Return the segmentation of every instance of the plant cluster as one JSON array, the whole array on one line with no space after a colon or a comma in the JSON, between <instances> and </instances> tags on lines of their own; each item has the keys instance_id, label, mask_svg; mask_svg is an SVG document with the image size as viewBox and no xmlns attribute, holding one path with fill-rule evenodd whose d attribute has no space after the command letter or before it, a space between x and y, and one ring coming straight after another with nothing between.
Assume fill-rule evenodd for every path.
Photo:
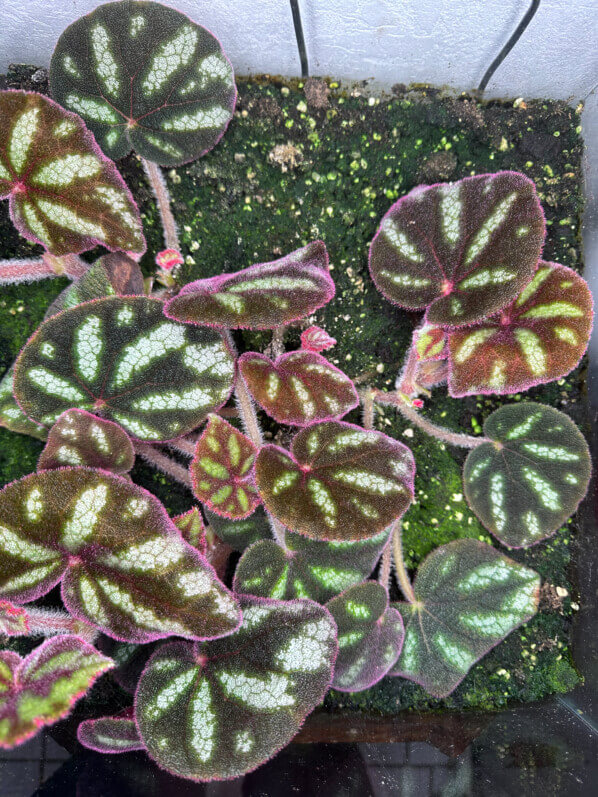
<instances>
[{"instance_id":1,"label":"plant cluster","mask_svg":"<svg viewBox=\"0 0 598 797\"><path fill-rule=\"evenodd\" d=\"M336 342L306 319L335 296L326 247L317 240L277 260L180 286L175 269L183 260L159 165L178 165L202 155L218 142L231 118L237 96L231 67L213 35L183 15L154 2L123 2L102 5L63 32L52 59L50 81L53 98L17 91L0 92L0 191L21 234L45 247L40 260L0 262L0 278L13 282L66 273L74 281L53 304L0 386L1 424L46 440L36 471L0 491L0 632L8 636L50 637L24 658L11 650L0 651L0 747L18 744L66 713L108 668L134 695L132 706L119 715L86 720L78 727L81 744L104 753L143 750L169 772L198 781L232 778L259 766L289 741L329 689L361 691L388 675L411 679L439 698L450 694L479 659L537 611L541 577L488 544L467 538L434 549L411 582L401 551L401 518L414 496L415 463L409 447L374 429L376 404L391 404L430 435L470 450L463 472L465 496L481 522L506 548L536 546L572 515L588 487L590 462L586 441L569 418L555 409L529 401L502 406L487 419L482 437L462 435L434 425L419 412L431 387L447 381L450 395L516 393L563 376L578 364L588 343L593 306L585 281L569 268L540 260L546 228L534 184L520 173L501 172L413 190L389 209L370 248L370 271L378 290L400 307L426 311L392 392L357 386L321 354ZM156 278L144 281L136 261L146 246L136 205L112 160L133 150L141 157L162 214L166 249L156 255ZM198 503L188 513L171 519L158 499L129 479L137 455L190 488ZM269 351L236 353L233 330L273 330ZM300 350L286 352L284 334L289 324L303 327ZM261 412L281 426L276 444L263 442ZM42 608L34 602L60 584L61 609ZM123 644L114 660L93 647L107 637ZM77 256L99 244L112 251L89 265ZM145 665L132 684L125 661L132 650ZM393 571L405 601L389 602ZM361 403L363 426L342 420ZM242 554L229 581L227 564L232 549Z\"/></svg>"}]
</instances>

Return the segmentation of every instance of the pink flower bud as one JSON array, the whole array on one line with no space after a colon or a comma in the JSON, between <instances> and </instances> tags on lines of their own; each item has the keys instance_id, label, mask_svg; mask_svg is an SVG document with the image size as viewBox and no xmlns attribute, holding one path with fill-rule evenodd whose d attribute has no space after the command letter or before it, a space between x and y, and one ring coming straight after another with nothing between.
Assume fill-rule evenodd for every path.
<instances>
[{"instance_id":1,"label":"pink flower bud","mask_svg":"<svg viewBox=\"0 0 598 797\"><path fill-rule=\"evenodd\" d=\"M184 260L180 252L175 249L165 249L157 254L155 259L157 264L162 270L169 271L173 269L177 265L183 264Z\"/></svg>"},{"instance_id":2,"label":"pink flower bud","mask_svg":"<svg viewBox=\"0 0 598 797\"><path fill-rule=\"evenodd\" d=\"M421 399L413 399L412 404L415 408L419 409L423 408L425 402Z\"/></svg>"},{"instance_id":3,"label":"pink flower bud","mask_svg":"<svg viewBox=\"0 0 598 797\"><path fill-rule=\"evenodd\" d=\"M301 341L302 349L317 353L330 348L334 346L337 341L328 335L326 331L317 326L311 326L301 334Z\"/></svg>"}]
</instances>

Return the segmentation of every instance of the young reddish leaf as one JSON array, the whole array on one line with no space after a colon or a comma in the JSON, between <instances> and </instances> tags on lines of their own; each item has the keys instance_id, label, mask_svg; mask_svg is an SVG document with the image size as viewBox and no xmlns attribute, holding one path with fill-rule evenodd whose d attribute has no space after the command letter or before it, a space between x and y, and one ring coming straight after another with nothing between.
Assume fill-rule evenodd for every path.
<instances>
[{"instance_id":1,"label":"young reddish leaf","mask_svg":"<svg viewBox=\"0 0 598 797\"><path fill-rule=\"evenodd\" d=\"M544 218L533 182L522 174L514 172L499 172L466 178L454 183L417 187L393 205L384 217L370 248L370 271L377 288L392 302L408 309L428 309L427 319L430 324L453 327L471 324L506 306L530 280L537 265L545 235Z\"/></svg>"},{"instance_id":2,"label":"young reddish leaf","mask_svg":"<svg viewBox=\"0 0 598 797\"><path fill-rule=\"evenodd\" d=\"M72 409L65 412L60 416L50 430L46 445L38 461L38 470L59 468L67 465L100 468L119 474L127 473L133 466L135 461L134 449L128 436L118 424L102 419L83 410Z\"/></svg>"},{"instance_id":3,"label":"young reddish leaf","mask_svg":"<svg viewBox=\"0 0 598 797\"><path fill-rule=\"evenodd\" d=\"M325 330L317 326L311 326L302 332L300 337L301 341L301 346L303 350L309 351L317 353L331 348L335 346L337 342L334 338L330 337Z\"/></svg>"},{"instance_id":4,"label":"young reddish leaf","mask_svg":"<svg viewBox=\"0 0 598 797\"><path fill-rule=\"evenodd\" d=\"M9 748L23 743L35 735L40 728L54 723L68 714L74 704L103 673L114 666L112 661L83 640L74 636L61 636L48 639L25 658L9 651L0 651L0 748Z\"/></svg>"},{"instance_id":5,"label":"young reddish leaf","mask_svg":"<svg viewBox=\"0 0 598 797\"><path fill-rule=\"evenodd\" d=\"M552 535L572 514L587 491L591 470L589 449L584 437L567 415L551 407L531 402L502 406L492 413L484 423L484 434L489 441L482 443L470 452L465 462L463 474L465 495L471 507L484 526L504 544L511 548L528 547Z\"/></svg>"},{"instance_id":6,"label":"young reddish leaf","mask_svg":"<svg viewBox=\"0 0 598 797\"><path fill-rule=\"evenodd\" d=\"M184 540L199 551L204 556L207 549L207 545L205 529L200 511L196 506L184 513L173 518L173 522L179 530Z\"/></svg>"},{"instance_id":7,"label":"young reddish leaf","mask_svg":"<svg viewBox=\"0 0 598 797\"><path fill-rule=\"evenodd\" d=\"M257 451L251 440L218 415L210 414L205 428L196 444L194 457L191 463L190 472L193 492L197 498L214 512L230 519L242 519L251 514L260 502L254 483L253 468Z\"/></svg>"},{"instance_id":8,"label":"young reddish leaf","mask_svg":"<svg viewBox=\"0 0 598 797\"><path fill-rule=\"evenodd\" d=\"M446 360L425 360L418 364L415 383L421 388L428 389L446 382L448 377L448 364Z\"/></svg>"},{"instance_id":9,"label":"young reddish leaf","mask_svg":"<svg viewBox=\"0 0 598 797\"><path fill-rule=\"evenodd\" d=\"M241 520L234 520L223 517L204 508L205 515L210 527L221 540L236 550L242 552L250 545L259 540L272 538L272 532L268 518L262 506L257 506L254 512L249 516Z\"/></svg>"},{"instance_id":10,"label":"young reddish leaf","mask_svg":"<svg viewBox=\"0 0 598 797\"><path fill-rule=\"evenodd\" d=\"M223 404L230 394L234 375L233 357L220 334L213 330L188 326L166 319L162 314L163 305L159 300L146 297L108 297L79 305L45 321L29 340L20 355L15 368L14 391L20 406L33 419L49 427L65 409L77 408L95 412L117 422L135 437L144 440L166 440L185 434L200 424L209 412Z\"/></svg>"},{"instance_id":11,"label":"young reddish leaf","mask_svg":"<svg viewBox=\"0 0 598 797\"><path fill-rule=\"evenodd\" d=\"M221 138L233 115L236 99L236 90L232 67L216 38L208 31L178 11L154 2L125 2L105 4L71 24L59 38L50 66L50 87L56 100L85 119L106 154L115 159L125 156L133 149L144 158L164 165L175 166L197 158L212 149Z\"/></svg>"},{"instance_id":12,"label":"young reddish leaf","mask_svg":"<svg viewBox=\"0 0 598 797\"><path fill-rule=\"evenodd\" d=\"M316 241L275 261L254 265L241 271L196 281L188 284L172 299L166 304L165 314L173 319L191 323L226 328L244 328L256 330L272 329L308 316L331 300L335 291L334 284L328 272L328 255L324 242Z\"/></svg>"},{"instance_id":13,"label":"young reddish leaf","mask_svg":"<svg viewBox=\"0 0 598 797\"><path fill-rule=\"evenodd\" d=\"M156 263L161 270L170 271L178 265L182 265L184 263L184 259L181 253L176 249L169 248L158 253L155 258Z\"/></svg>"},{"instance_id":14,"label":"young reddish leaf","mask_svg":"<svg viewBox=\"0 0 598 797\"><path fill-rule=\"evenodd\" d=\"M349 587L362 581L370 576L389 537L389 531L385 530L369 539L352 542L321 542L287 531L285 535L285 549L271 540L258 541L245 551L236 568L233 587L234 593L244 593L266 598L281 599L308 598L323 603Z\"/></svg>"},{"instance_id":15,"label":"young reddish leaf","mask_svg":"<svg viewBox=\"0 0 598 797\"><path fill-rule=\"evenodd\" d=\"M116 639L143 643L174 634L194 639L220 636L232 632L240 622L238 606L229 592L217 579L212 568L200 554L183 540L158 500L140 487L106 472L84 468L64 468L30 475L5 487L0 493L0 596L18 603L28 602L46 593L62 579L62 599L67 609L74 617L88 622Z\"/></svg>"},{"instance_id":16,"label":"young reddish leaf","mask_svg":"<svg viewBox=\"0 0 598 797\"><path fill-rule=\"evenodd\" d=\"M21 636L30 634L30 627L28 614L22 607L16 606L6 601L0 600L0 635L15 636Z\"/></svg>"},{"instance_id":17,"label":"young reddish leaf","mask_svg":"<svg viewBox=\"0 0 598 797\"><path fill-rule=\"evenodd\" d=\"M291 453L274 445L266 445L260 450L256 463L256 482L264 505L275 517L292 530L318 540L351 541L373 537L404 513L413 498L414 457L406 446L379 432L365 430L349 423L330 421L305 427L293 439Z\"/></svg>"},{"instance_id":18,"label":"young reddish leaf","mask_svg":"<svg viewBox=\"0 0 598 797\"><path fill-rule=\"evenodd\" d=\"M146 247L138 210L130 192L115 166L99 149L93 137L77 114L70 113L42 95L17 91L0 91L0 198L9 198L9 209L12 221L23 236L42 245L50 252L58 256L86 251L101 243L107 248L144 252Z\"/></svg>"},{"instance_id":19,"label":"young reddish leaf","mask_svg":"<svg viewBox=\"0 0 598 797\"><path fill-rule=\"evenodd\" d=\"M376 581L366 581L349 588L326 604L337 625L339 652L336 663L332 687L338 691L354 692L366 689L381 680L395 663L401 651L404 637L404 628L401 614L389 605L388 591Z\"/></svg>"},{"instance_id":20,"label":"young reddish leaf","mask_svg":"<svg viewBox=\"0 0 598 797\"><path fill-rule=\"evenodd\" d=\"M586 282L573 270L557 264L541 261L532 281L523 290L516 300L498 314L472 327L452 331L449 335L449 394L455 397L484 393L514 393L527 390L534 385L554 381L568 374L579 362L586 349L592 327L593 305L592 297Z\"/></svg>"},{"instance_id":21,"label":"young reddish leaf","mask_svg":"<svg viewBox=\"0 0 598 797\"><path fill-rule=\"evenodd\" d=\"M177 642L162 645L151 658L140 680L135 701L135 712L141 738L150 756L162 767L176 775L198 781L231 779L256 768L288 743L298 731L305 718L322 699L330 684L337 652L336 627L328 611L312 601L271 601L241 596L244 622L239 631L225 640L199 645Z\"/></svg>"},{"instance_id":22,"label":"young reddish leaf","mask_svg":"<svg viewBox=\"0 0 598 797\"><path fill-rule=\"evenodd\" d=\"M78 727L77 734L78 741L85 747L100 753L113 754L145 749L140 739L132 710L125 710L121 715L102 717L81 722Z\"/></svg>"},{"instance_id":23,"label":"young reddish leaf","mask_svg":"<svg viewBox=\"0 0 598 797\"><path fill-rule=\"evenodd\" d=\"M446 697L457 687L474 664L521 624L526 622L537 612L541 579L537 573L504 556L487 544L471 539L460 539L436 549L427 557L419 568L414 582L415 602L393 604L402 614L405 625L405 637L401 655L389 674L406 678L422 685L427 692L438 698Z\"/></svg>"},{"instance_id":24,"label":"young reddish leaf","mask_svg":"<svg viewBox=\"0 0 598 797\"><path fill-rule=\"evenodd\" d=\"M305 426L312 422L340 418L359 404L359 397L352 381L341 371L317 353L301 350L280 355L274 362L260 353L247 352L240 357L238 363L241 374L254 398L269 415L279 423L300 426Z\"/></svg>"},{"instance_id":25,"label":"young reddish leaf","mask_svg":"<svg viewBox=\"0 0 598 797\"><path fill-rule=\"evenodd\" d=\"M0 426L4 427L14 432L31 436L41 440L45 440L47 436L47 428L44 426L33 421L25 415L17 403L14 397L13 391L14 369L14 365L12 365L0 381Z\"/></svg>"},{"instance_id":26,"label":"young reddish leaf","mask_svg":"<svg viewBox=\"0 0 598 797\"><path fill-rule=\"evenodd\" d=\"M438 360L446 358L448 353L446 349L446 333L441 327L424 324L415 330L413 336L413 344L419 361Z\"/></svg>"}]
</instances>

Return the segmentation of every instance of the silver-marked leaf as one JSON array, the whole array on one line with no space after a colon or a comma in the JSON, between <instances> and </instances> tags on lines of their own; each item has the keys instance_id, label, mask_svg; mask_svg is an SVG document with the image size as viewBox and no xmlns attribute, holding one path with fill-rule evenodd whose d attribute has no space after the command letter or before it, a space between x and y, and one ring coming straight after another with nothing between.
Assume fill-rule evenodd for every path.
<instances>
[{"instance_id":1,"label":"silver-marked leaf","mask_svg":"<svg viewBox=\"0 0 598 797\"><path fill-rule=\"evenodd\" d=\"M301 426L314 422L340 418L358 405L359 397L351 379L318 353L301 350L282 354L274 362L260 353L248 352L240 357L238 363L241 374L254 398L267 413L279 423Z\"/></svg>"},{"instance_id":2,"label":"silver-marked leaf","mask_svg":"<svg viewBox=\"0 0 598 797\"><path fill-rule=\"evenodd\" d=\"M112 161L103 155L90 132L76 114L70 113L42 95L18 91L1 91L0 96L0 198L8 198L12 221L23 236L42 245L50 252L58 256L82 252L101 244L110 249L139 252L146 250L138 209L129 190Z\"/></svg>"},{"instance_id":3,"label":"silver-marked leaf","mask_svg":"<svg viewBox=\"0 0 598 797\"><path fill-rule=\"evenodd\" d=\"M184 541L158 500L145 490L119 477L103 471L81 468L63 468L31 475L8 485L0 493L0 597L19 603L27 602L45 594L62 580L62 599L68 611L76 618L87 621L115 639L143 643L175 634L193 639L216 637L232 632L240 622L239 606L202 555Z\"/></svg>"},{"instance_id":4,"label":"silver-marked leaf","mask_svg":"<svg viewBox=\"0 0 598 797\"><path fill-rule=\"evenodd\" d=\"M453 327L471 324L506 306L532 278L541 252L545 233L544 218L533 182L518 172L500 172L466 178L454 183L418 187L397 201L385 215L370 248L370 271L376 286L391 302L410 309L428 309L427 319L430 324Z\"/></svg>"},{"instance_id":5,"label":"silver-marked leaf","mask_svg":"<svg viewBox=\"0 0 598 797\"><path fill-rule=\"evenodd\" d=\"M288 743L298 731L305 718L322 699L330 684L337 652L336 627L328 611L312 601L271 601L241 596L244 622L239 631L225 640L195 645L179 642L165 644L153 655L140 679L135 702L136 719L142 740L150 756L162 767L176 775L198 781L230 779L256 768Z\"/></svg>"},{"instance_id":6,"label":"silver-marked leaf","mask_svg":"<svg viewBox=\"0 0 598 797\"><path fill-rule=\"evenodd\" d=\"M101 675L114 666L112 661L83 640L74 636L60 636L47 640L24 658L10 651L0 651L0 748L9 748L22 744L36 734L40 728L54 723L69 713L72 707Z\"/></svg>"},{"instance_id":7,"label":"silver-marked leaf","mask_svg":"<svg viewBox=\"0 0 598 797\"><path fill-rule=\"evenodd\" d=\"M6 601L0 600L0 635L13 636L21 636L28 635L30 631L29 617L26 611L22 607L14 605Z\"/></svg>"},{"instance_id":8,"label":"silver-marked leaf","mask_svg":"<svg viewBox=\"0 0 598 797\"><path fill-rule=\"evenodd\" d=\"M173 522L179 530L184 540L205 555L207 548L206 532L200 512L197 506L184 513L173 518Z\"/></svg>"},{"instance_id":9,"label":"silver-marked leaf","mask_svg":"<svg viewBox=\"0 0 598 797\"><path fill-rule=\"evenodd\" d=\"M165 165L175 166L199 157L214 147L221 138L233 115L236 99L233 70L218 41L210 32L176 10L154 2L124 0L118 3L106 3L70 25L59 38L50 66L50 87L55 100L84 117L105 153L114 159L123 157L133 149L144 158Z\"/></svg>"},{"instance_id":10,"label":"silver-marked leaf","mask_svg":"<svg viewBox=\"0 0 598 797\"><path fill-rule=\"evenodd\" d=\"M417 602L392 604L402 613L405 626L405 637L401 655L389 674L403 677L420 684L428 693L439 698L447 696L458 686L472 666L516 628L530 619L537 612L541 579L537 573L504 556L487 544L471 539L462 539L437 548L420 565L413 586Z\"/></svg>"},{"instance_id":11,"label":"silver-marked leaf","mask_svg":"<svg viewBox=\"0 0 598 797\"><path fill-rule=\"evenodd\" d=\"M165 311L167 316L184 322L226 328L244 328L256 330L272 329L308 316L331 300L335 291L334 283L328 273L328 255L324 242L316 241L275 261L253 265L243 270L230 274L225 274L189 283L174 298L167 302Z\"/></svg>"},{"instance_id":12,"label":"silver-marked leaf","mask_svg":"<svg viewBox=\"0 0 598 797\"><path fill-rule=\"evenodd\" d=\"M322 604L344 590L363 581L370 576L389 538L389 530L384 530L370 539L348 542L321 542L287 531L285 535L285 549L270 539L256 542L245 551L236 568L233 587L234 593L244 593L266 598L279 599L309 598Z\"/></svg>"},{"instance_id":13,"label":"silver-marked leaf","mask_svg":"<svg viewBox=\"0 0 598 797\"><path fill-rule=\"evenodd\" d=\"M272 538L272 532L268 518L262 506L258 506L252 514L241 520L234 520L223 517L204 508L205 515L210 527L221 540L236 550L242 552L250 545L259 540Z\"/></svg>"},{"instance_id":14,"label":"silver-marked leaf","mask_svg":"<svg viewBox=\"0 0 598 797\"><path fill-rule=\"evenodd\" d=\"M135 453L129 437L118 424L102 419L83 410L72 409L65 412L60 416L50 430L46 445L38 461L38 470L58 468L66 466L85 466L104 469L119 474L127 473L134 465Z\"/></svg>"},{"instance_id":15,"label":"silver-marked leaf","mask_svg":"<svg viewBox=\"0 0 598 797\"><path fill-rule=\"evenodd\" d=\"M13 391L14 369L14 365L12 365L0 381L0 425L14 432L31 436L42 440L46 439L48 431L46 427L31 420L25 414L16 402Z\"/></svg>"},{"instance_id":16,"label":"silver-marked leaf","mask_svg":"<svg viewBox=\"0 0 598 797\"><path fill-rule=\"evenodd\" d=\"M587 346L592 327L593 301L587 283L574 271L566 267L541 260L532 281L525 287L516 300L498 314L466 329L453 330L449 335L449 394L455 397L484 393L514 393L527 390L534 385L554 381L568 374L579 362Z\"/></svg>"},{"instance_id":17,"label":"silver-marked leaf","mask_svg":"<svg viewBox=\"0 0 598 797\"><path fill-rule=\"evenodd\" d=\"M112 754L129 752L144 749L143 744L140 739L132 710L126 710L122 714L83 721L79 725L77 731L77 738L84 747L102 753Z\"/></svg>"},{"instance_id":18,"label":"silver-marked leaf","mask_svg":"<svg viewBox=\"0 0 598 797\"><path fill-rule=\"evenodd\" d=\"M213 330L188 326L166 319L159 300L146 297L108 297L78 305L45 321L24 347L15 366L14 391L21 408L33 419L50 427L62 412L71 408L87 410L117 422L135 437L144 440L166 440L185 434L200 424L208 414L226 401L232 388L234 373L233 357L221 335Z\"/></svg>"},{"instance_id":19,"label":"silver-marked leaf","mask_svg":"<svg viewBox=\"0 0 598 797\"><path fill-rule=\"evenodd\" d=\"M350 541L373 537L404 513L412 499L415 467L413 456L407 447L384 434L342 422L329 421L305 427L293 439L291 453L274 445L266 445L260 450L256 463L256 483L265 508L291 530L317 540Z\"/></svg>"},{"instance_id":20,"label":"silver-marked leaf","mask_svg":"<svg viewBox=\"0 0 598 797\"><path fill-rule=\"evenodd\" d=\"M332 686L336 690L348 692L360 691L368 688L383 678L395 663L401 651L404 637L404 627L401 614L389 605L388 591L376 581L366 581L349 588L326 604L337 625L339 649Z\"/></svg>"},{"instance_id":21,"label":"silver-marked leaf","mask_svg":"<svg viewBox=\"0 0 598 797\"><path fill-rule=\"evenodd\" d=\"M512 548L529 547L552 535L574 512L587 490L591 471L590 453L585 438L567 415L551 407L531 402L502 406L492 413L484 423L484 433L489 442L483 442L469 453L463 470L464 490L469 504L484 526L503 543Z\"/></svg>"}]
</instances>

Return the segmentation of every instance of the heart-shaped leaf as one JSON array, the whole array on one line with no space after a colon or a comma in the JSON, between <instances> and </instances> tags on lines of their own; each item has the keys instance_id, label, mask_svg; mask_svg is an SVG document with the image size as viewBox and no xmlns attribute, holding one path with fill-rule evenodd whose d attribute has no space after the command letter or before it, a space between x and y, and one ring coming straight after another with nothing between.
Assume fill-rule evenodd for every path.
<instances>
[{"instance_id":1,"label":"heart-shaped leaf","mask_svg":"<svg viewBox=\"0 0 598 797\"><path fill-rule=\"evenodd\" d=\"M13 636L21 636L28 635L30 631L29 617L26 611L22 607L14 605L6 601L0 600L0 635Z\"/></svg>"},{"instance_id":2,"label":"heart-shaped leaf","mask_svg":"<svg viewBox=\"0 0 598 797\"><path fill-rule=\"evenodd\" d=\"M46 445L38 461L38 470L59 468L67 465L100 468L119 474L127 473L134 466L135 456L134 449L128 436L118 424L102 419L83 410L72 409L63 413L49 431Z\"/></svg>"},{"instance_id":3,"label":"heart-shaped leaf","mask_svg":"<svg viewBox=\"0 0 598 797\"><path fill-rule=\"evenodd\" d=\"M242 552L250 545L259 540L272 538L272 532L268 518L262 506L258 506L251 515L241 520L233 520L223 517L204 508L205 515L210 527L221 540L236 550Z\"/></svg>"},{"instance_id":4,"label":"heart-shaped leaf","mask_svg":"<svg viewBox=\"0 0 598 797\"><path fill-rule=\"evenodd\" d=\"M343 422L328 421L303 428L293 439L291 453L274 445L266 445L260 450L256 463L256 481L261 498L268 511L290 529L313 539L347 541L373 537L404 513L412 499L415 467L413 456L406 446L379 432L366 430Z\"/></svg>"},{"instance_id":5,"label":"heart-shaped leaf","mask_svg":"<svg viewBox=\"0 0 598 797\"><path fill-rule=\"evenodd\" d=\"M283 354L273 362L262 354L247 352L240 357L238 362L240 371L253 397L270 416L279 423L301 426L314 422L340 418L359 404L359 397L352 381L340 370L318 353L301 350Z\"/></svg>"},{"instance_id":6,"label":"heart-shaped leaf","mask_svg":"<svg viewBox=\"0 0 598 797\"><path fill-rule=\"evenodd\" d=\"M536 384L554 381L568 374L578 363L586 349L592 327L593 306L592 297L586 282L574 271L561 265L540 261L538 271L516 300L498 314L472 327L452 331L449 335L449 393L455 397L484 393L514 393L527 390Z\"/></svg>"},{"instance_id":7,"label":"heart-shaped leaf","mask_svg":"<svg viewBox=\"0 0 598 797\"><path fill-rule=\"evenodd\" d=\"M244 621L240 630L226 640L199 645L176 642L163 645L151 658L139 682L135 704L136 717L142 741L151 757L162 767L176 775L198 781L230 779L256 768L289 742L299 729L305 718L322 699L330 684L337 652L336 627L328 611L312 601L280 602L241 597Z\"/></svg>"},{"instance_id":8,"label":"heart-shaped leaf","mask_svg":"<svg viewBox=\"0 0 598 797\"><path fill-rule=\"evenodd\" d=\"M403 621L400 613L389 605L388 591L376 581L367 581L351 587L328 602L326 606L337 624L339 649L332 686L336 690L348 692L360 691L368 688L383 678L395 663L401 651L404 635Z\"/></svg>"},{"instance_id":9,"label":"heart-shaped leaf","mask_svg":"<svg viewBox=\"0 0 598 797\"><path fill-rule=\"evenodd\" d=\"M316 241L275 261L254 265L241 271L196 281L188 284L172 299L167 303L165 312L170 318L190 323L226 328L244 328L256 330L272 329L308 316L331 300L335 291L334 283L328 273L328 255L324 242Z\"/></svg>"},{"instance_id":10,"label":"heart-shaped leaf","mask_svg":"<svg viewBox=\"0 0 598 797\"><path fill-rule=\"evenodd\" d=\"M0 91L0 198L9 198L9 208L12 221L23 236L40 244L55 255L83 252L99 244L111 249L145 252L145 242L138 210L130 192L114 164L102 154L91 134L77 115L69 112L42 95L18 91Z\"/></svg>"},{"instance_id":11,"label":"heart-shaped leaf","mask_svg":"<svg viewBox=\"0 0 598 797\"><path fill-rule=\"evenodd\" d=\"M285 535L285 549L271 540L258 541L245 551L236 568L233 589L237 593L244 593L266 598L279 599L309 598L323 604L335 595L369 577L388 541L389 531L385 530L369 539L351 542L321 542L287 531Z\"/></svg>"},{"instance_id":12,"label":"heart-shaped leaf","mask_svg":"<svg viewBox=\"0 0 598 797\"><path fill-rule=\"evenodd\" d=\"M457 182L416 188L393 205L384 217L370 248L370 271L377 288L392 302L408 309L428 309L427 319L430 324L455 327L471 324L506 306L532 278L541 252L545 233L544 218L533 182L522 174L514 172L497 172L463 179Z\"/></svg>"},{"instance_id":13,"label":"heart-shaped leaf","mask_svg":"<svg viewBox=\"0 0 598 797\"><path fill-rule=\"evenodd\" d=\"M173 518L173 522L179 530L184 540L205 555L207 547L205 529L200 511L196 506L184 513Z\"/></svg>"},{"instance_id":14,"label":"heart-shaped leaf","mask_svg":"<svg viewBox=\"0 0 598 797\"><path fill-rule=\"evenodd\" d=\"M19 603L28 602L46 593L62 579L62 600L73 617L87 621L116 639L143 643L175 634L195 639L220 636L232 632L240 622L238 606L227 589L216 578L213 569L200 554L183 540L158 500L151 494L130 482L106 472L82 468L64 468L31 475L10 484L0 494L0 597Z\"/></svg>"},{"instance_id":15,"label":"heart-shaped leaf","mask_svg":"<svg viewBox=\"0 0 598 797\"><path fill-rule=\"evenodd\" d=\"M576 509L587 490L591 471L591 464L588 446L583 436L567 415L551 407L531 402L502 406L490 415L484 423L484 432L489 441L482 443L469 453L463 471L465 495L471 507L484 526L504 544L513 548L528 547L552 535Z\"/></svg>"},{"instance_id":16,"label":"heart-shaped leaf","mask_svg":"<svg viewBox=\"0 0 598 797\"><path fill-rule=\"evenodd\" d=\"M236 90L232 67L216 38L208 31L178 11L154 2L125 1L117 3L106 3L70 25L59 38L50 66L51 91L56 100L84 118L106 154L115 159L123 157L132 150L151 161L172 166L192 160L212 149L221 138L233 115L236 99Z\"/></svg>"},{"instance_id":17,"label":"heart-shaped leaf","mask_svg":"<svg viewBox=\"0 0 598 797\"><path fill-rule=\"evenodd\" d=\"M60 636L47 640L24 659L10 651L0 651L0 748L9 748L21 744L35 735L41 727L50 725L68 714L74 704L91 686L98 677L114 666L112 660L104 656L83 640L74 636Z\"/></svg>"},{"instance_id":18,"label":"heart-shaped leaf","mask_svg":"<svg viewBox=\"0 0 598 797\"><path fill-rule=\"evenodd\" d=\"M0 425L14 432L31 436L42 440L46 439L48 431L46 427L33 421L25 415L15 400L13 391L14 371L14 364L5 374L0 383Z\"/></svg>"},{"instance_id":19,"label":"heart-shaped leaf","mask_svg":"<svg viewBox=\"0 0 598 797\"><path fill-rule=\"evenodd\" d=\"M115 754L145 749L140 739L132 711L126 710L122 715L101 717L96 719L86 720L78 724L77 737L80 743L85 747L100 753Z\"/></svg>"},{"instance_id":20,"label":"heart-shaped leaf","mask_svg":"<svg viewBox=\"0 0 598 797\"><path fill-rule=\"evenodd\" d=\"M191 463L190 472L193 491L196 497L214 512L230 519L243 519L254 511L260 500L253 482L253 468L257 451L251 440L218 415L210 414L205 428L196 444L194 457Z\"/></svg>"},{"instance_id":21,"label":"heart-shaped leaf","mask_svg":"<svg viewBox=\"0 0 598 797\"><path fill-rule=\"evenodd\" d=\"M108 297L77 306L45 321L22 350L15 368L14 389L18 402L27 415L49 427L65 409L75 408L90 410L117 422L135 437L144 440L166 440L185 434L199 425L210 411L222 405L230 395L234 374L233 357L220 334L213 330L188 326L166 319L162 314L163 305L159 300L146 297Z\"/></svg>"},{"instance_id":22,"label":"heart-shaped leaf","mask_svg":"<svg viewBox=\"0 0 598 797\"><path fill-rule=\"evenodd\" d=\"M390 673L414 681L435 697L442 698L451 693L463 679L472 666L516 628L530 619L537 611L539 597L540 579L537 573L504 556L487 544L471 539L461 539L443 546L433 551L419 567L413 587L416 599L415 603L399 603L393 604L402 614L405 625L405 639L400 657Z\"/></svg>"}]
</instances>

